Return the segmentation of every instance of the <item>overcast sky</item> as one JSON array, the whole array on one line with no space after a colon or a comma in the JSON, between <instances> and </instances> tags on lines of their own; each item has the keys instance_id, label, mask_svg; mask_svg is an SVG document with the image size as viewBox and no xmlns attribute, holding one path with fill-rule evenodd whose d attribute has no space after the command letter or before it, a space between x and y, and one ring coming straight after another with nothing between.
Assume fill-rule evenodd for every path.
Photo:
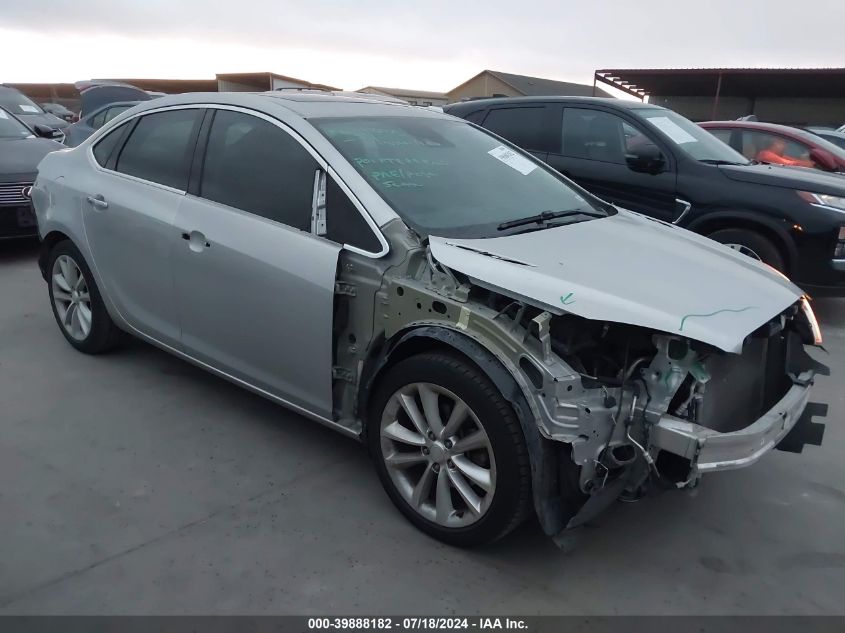
<instances>
[{"instance_id":1,"label":"overcast sky","mask_svg":"<svg viewBox=\"0 0 845 633\"><path fill-rule=\"evenodd\" d=\"M467 2L432 0L312 0L297 2L275 0L0 0L0 82L73 81L92 78L212 78L216 72L246 72L269 71L352 90L371 85L447 91L485 68L591 84L593 71L600 68L673 67L845 67L845 2L841 0L713 0L693 3L688 0L499 1Z\"/></svg>"}]
</instances>

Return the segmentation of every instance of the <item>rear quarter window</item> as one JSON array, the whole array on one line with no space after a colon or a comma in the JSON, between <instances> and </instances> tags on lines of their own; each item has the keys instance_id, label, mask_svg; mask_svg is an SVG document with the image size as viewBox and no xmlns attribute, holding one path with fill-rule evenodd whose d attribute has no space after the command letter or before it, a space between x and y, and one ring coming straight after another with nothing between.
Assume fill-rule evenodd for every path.
<instances>
[{"instance_id":1,"label":"rear quarter window","mask_svg":"<svg viewBox=\"0 0 845 633\"><path fill-rule=\"evenodd\" d=\"M101 140L96 143L93 149L93 154L96 161L101 167L106 167L110 157L120 143L126 129L124 125L120 125L119 127L105 135Z\"/></svg>"},{"instance_id":2,"label":"rear quarter window","mask_svg":"<svg viewBox=\"0 0 845 633\"><path fill-rule=\"evenodd\" d=\"M492 109L484 120L483 126L498 135L525 149L543 151L543 140L544 106L531 106L533 107L503 108Z\"/></svg>"}]
</instances>

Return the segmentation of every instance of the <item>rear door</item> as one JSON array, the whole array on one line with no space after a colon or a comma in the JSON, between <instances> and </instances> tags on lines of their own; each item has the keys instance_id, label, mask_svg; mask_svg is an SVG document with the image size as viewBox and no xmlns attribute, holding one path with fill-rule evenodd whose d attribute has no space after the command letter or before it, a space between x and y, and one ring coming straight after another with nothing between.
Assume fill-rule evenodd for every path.
<instances>
[{"instance_id":1,"label":"rear door","mask_svg":"<svg viewBox=\"0 0 845 633\"><path fill-rule=\"evenodd\" d=\"M321 162L300 137L272 118L257 113L223 108L212 110L201 137L202 169L195 171L191 191L180 208L175 231L178 243L174 257L176 305L181 316L183 346L187 354L267 393L330 420L332 412L332 335L334 288L340 245L310 233Z\"/></svg>"},{"instance_id":2,"label":"rear door","mask_svg":"<svg viewBox=\"0 0 845 633\"><path fill-rule=\"evenodd\" d=\"M526 104L511 104L492 107L483 118L483 127L504 138L532 154L539 159L545 161L552 143L554 134L550 134L551 127L553 127L552 110L547 104L539 103L528 103Z\"/></svg>"},{"instance_id":3,"label":"rear door","mask_svg":"<svg viewBox=\"0 0 845 633\"><path fill-rule=\"evenodd\" d=\"M180 334L171 267L172 252L176 239L172 225L188 186L189 174L201 118L201 110L194 108L176 108L145 115L122 125L95 144L90 158L95 166L90 177L79 178L74 184L79 190L85 228L96 268L110 298L125 320L140 332L170 345L178 345Z\"/></svg>"},{"instance_id":4,"label":"rear door","mask_svg":"<svg viewBox=\"0 0 845 633\"><path fill-rule=\"evenodd\" d=\"M651 134L632 119L624 118L613 112L596 108L567 106L558 108L555 116L556 146L549 152L547 163L600 198L618 206L670 222L676 219L683 210L684 204L676 199L676 168L671 153ZM666 159L665 167L659 174L636 172L628 165L627 157L641 147L655 144Z\"/></svg>"}]
</instances>

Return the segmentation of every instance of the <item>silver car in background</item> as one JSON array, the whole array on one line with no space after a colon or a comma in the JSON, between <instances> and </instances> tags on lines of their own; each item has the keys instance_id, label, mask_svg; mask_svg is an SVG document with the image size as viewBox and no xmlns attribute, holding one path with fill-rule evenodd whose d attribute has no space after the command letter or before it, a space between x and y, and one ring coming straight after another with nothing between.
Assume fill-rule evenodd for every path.
<instances>
[{"instance_id":1,"label":"silver car in background","mask_svg":"<svg viewBox=\"0 0 845 633\"><path fill-rule=\"evenodd\" d=\"M450 544L469 545L497 540L534 511L549 536L579 526L623 494L634 498L659 489L696 486L702 474L750 465L778 445L798 451L820 426L809 419L822 409L807 405L815 374L826 371L804 349L822 342L817 322L803 292L764 265L698 235L606 204L511 144L465 121L426 109L335 95L277 92L262 94L194 94L165 97L124 112L76 148L50 155L41 164L33 195L43 247L40 262L57 324L68 342L83 353L103 353L129 333L369 445L380 478L393 503L420 529Z\"/></svg>"}]
</instances>

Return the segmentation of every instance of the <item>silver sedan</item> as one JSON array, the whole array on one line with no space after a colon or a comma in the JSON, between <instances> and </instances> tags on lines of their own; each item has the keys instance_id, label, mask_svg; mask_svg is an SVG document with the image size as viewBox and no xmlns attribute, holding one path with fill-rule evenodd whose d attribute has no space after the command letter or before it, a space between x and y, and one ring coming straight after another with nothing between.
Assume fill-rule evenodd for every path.
<instances>
[{"instance_id":1,"label":"silver sedan","mask_svg":"<svg viewBox=\"0 0 845 633\"><path fill-rule=\"evenodd\" d=\"M192 94L160 98L123 112L74 149L51 154L41 163L33 194L42 244L40 263L57 323L68 342L82 353L104 353L130 334L368 444L384 487L396 506L419 528L450 544L469 545L501 538L534 511L550 536L580 525L623 494L635 498L649 491L694 486L705 473L751 465L774 448L804 444L813 375L823 370L803 350L822 341L813 312L801 291L770 269L710 240L606 204L513 145L465 121L426 109L347 96L278 92L263 94Z\"/></svg>"}]
</instances>

